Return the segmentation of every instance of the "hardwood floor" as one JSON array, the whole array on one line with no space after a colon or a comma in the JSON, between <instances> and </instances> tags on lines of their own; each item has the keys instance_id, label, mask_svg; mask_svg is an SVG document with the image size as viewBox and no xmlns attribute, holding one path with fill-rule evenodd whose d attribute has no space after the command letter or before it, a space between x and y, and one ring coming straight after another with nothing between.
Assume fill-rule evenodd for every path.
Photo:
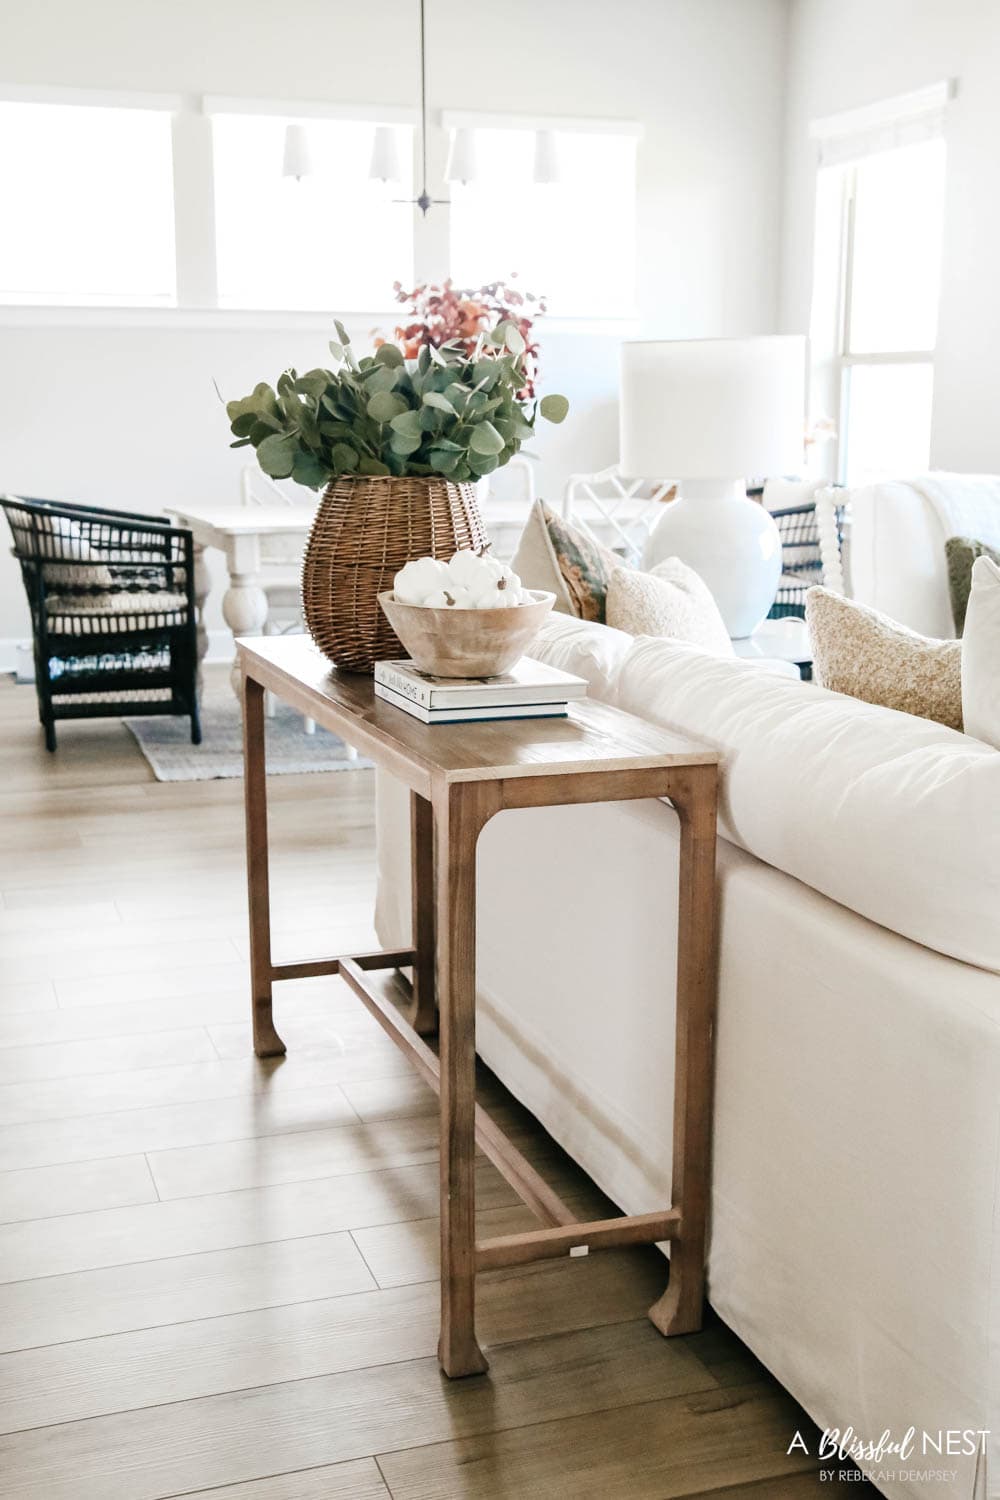
<instances>
[{"instance_id":1,"label":"hardwood floor","mask_svg":"<svg viewBox=\"0 0 1000 1500\"><path fill-rule=\"evenodd\" d=\"M43 750L32 691L3 680L0 698L0 1495L18 1500L387 1500L652 1500L710 1494L737 1500L807 1500L822 1489L813 1460L785 1452L796 1429L812 1434L809 1419L716 1318L699 1335L663 1341L644 1316L663 1286L664 1262L654 1250L618 1251L538 1264L481 1277L478 1327L491 1355L490 1375L449 1384L437 1370L435 1099L336 978L279 985L275 1009L289 1057L260 1063L251 1055L240 781L159 785L121 724L66 724L54 757ZM276 953L290 955L372 945L373 839L370 772L277 778L270 784ZM483 1076L484 1096L568 1202L592 1217L608 1208L602 1195L491 1077ZM531 1227L531 1218L492 1167L480 1159L476 1191L483 1230L501 1234Z\"/></svg>"}]
</instances>

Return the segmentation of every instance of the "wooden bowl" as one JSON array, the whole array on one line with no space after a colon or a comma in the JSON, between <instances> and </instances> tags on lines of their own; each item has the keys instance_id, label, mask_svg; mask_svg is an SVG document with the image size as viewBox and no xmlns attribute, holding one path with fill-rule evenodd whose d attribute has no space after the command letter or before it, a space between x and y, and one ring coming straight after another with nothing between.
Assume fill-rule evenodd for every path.
<instances>
[{"instance_id":1,"label":"wooden bowl","mask_svg":"<svg viewBox=\"0 0 1000 1500\"><path fill-rule=\"evenodd\" d=\"M438 677L473 678L497 676L509 671L526 652L554 603L554 593L530 590L533 602L508 608L478 610L455 607L433 608L400 603L390 591L379 594L378 601L394 631L419 671Z\"/></svg>"}]
</instances>

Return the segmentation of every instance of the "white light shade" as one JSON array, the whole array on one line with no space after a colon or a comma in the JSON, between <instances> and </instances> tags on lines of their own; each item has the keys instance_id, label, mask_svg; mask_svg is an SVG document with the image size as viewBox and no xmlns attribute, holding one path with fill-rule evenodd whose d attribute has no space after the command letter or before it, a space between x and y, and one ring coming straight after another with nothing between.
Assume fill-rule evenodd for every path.
<instances>
[{"instance_id":1,"label":"white light shade","mask_svg":"<svg viewBox=\"0 0 1000 1500\"><path fill-rule=\"evenodd\" d=\"M390 126L380 125L375 127L372 153L369 171L370 178L385 182L402 183L403 175L397 133L396 129Z\"/></svg>"},{"instance_id":2,"label":"white light shade","mask_svg":"<svg viewBox=\"0 0 1000 1500\"><path fill-rule=\"evenodd\" d=\"M312 173L313 166L307 129L304 125L297 123L288 123L285 131L282 176L299 179Z\"/></svg>"},{"instance_id":3,"label":"white light shade","mask_svg":"<svg viewBox=\"0 0 1000 1500\"><path fill-rule=\"evenodd\" d=\"M533 179L536 184L549 184L558 183L561 179L558 143L556 133L548 129L536 131L535 142Z\"/></svg>"},{"instance_id":4,"label":"white light shade","mask_svg":"<svg viewBox=\"0 0 1000 1500\"><path fill-rule=\"evenodd\" d=\"M620 461L623 473L635 477L701 480L800 473L803 462L805 399L805 337L778 335L734 340L624 342L621 349Z\"/></svg>"},{"instance_id":5,"label":"white light shade","mask_svg":"<svg viewBox=\"0 0 1000 1500\"><path fill-rule=\"evenodd\" d=\"M474 130L466 128L459 128L452 131L445 175L446 181L453 183L457 182L465 184L475 180L477 173L477 154Z\"/></svg>"}]
</instances>

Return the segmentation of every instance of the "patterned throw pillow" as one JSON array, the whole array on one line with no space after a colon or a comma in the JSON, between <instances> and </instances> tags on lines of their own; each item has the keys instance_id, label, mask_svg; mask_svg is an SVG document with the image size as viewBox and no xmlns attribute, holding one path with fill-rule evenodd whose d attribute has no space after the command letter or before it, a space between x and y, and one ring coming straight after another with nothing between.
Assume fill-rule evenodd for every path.
<instances>
[{"instance_id":1,"label":"patterned throw pillow","mask_svg":"<svg viewBox=\"0 0 1000 1500\"><path fill-rule=\"evenodd\" d=\"M677 557L664 560L648 573L619 567L612 573L607 595L607 624L634 635L664 637L701 647L714 654L732 656L734 649L713 596L699 575Z\"/></svg>"},{"instance_id":2,"label":"patterned throw pillow","mask_svg":"<svg viewBox=\"0 0 1000 1500\"><path fill-rule=\"evenodd\" d=\"M978 557L985 556L1000 566L1000 552L984 543L967 537L951 537L946 542L946 559L951 608L957 636L961 637L964 631L965 619L971 590L973 565Z\"/></svg>"},{"instance_id":3,"label":"patterned throw pillow","mask_svg":"<svg viewBox=\"0 0 1000 1500\"><path fill-rule=\"evenodd\" d=\"M812 645L814 681L825 688L865 701L936 721L961 731L962 727L962 642L931 639L912 631L879 612L817 586L806 593L806 620Z\"/></svg>"},{"instance_id":4,"label":"patterned throw pillow","mask_svg":"<svg viewBox=\"0 0 1000 1500\"><path fill-rule=\"evenodd\" d=\"M555 609L582 619L604 623L606 618L606 596L611 573L623 567L623 559L556 514L540 499L533 505L512 565L525 587L553 592L556 596Z\"/></svg>"}]
</instances>

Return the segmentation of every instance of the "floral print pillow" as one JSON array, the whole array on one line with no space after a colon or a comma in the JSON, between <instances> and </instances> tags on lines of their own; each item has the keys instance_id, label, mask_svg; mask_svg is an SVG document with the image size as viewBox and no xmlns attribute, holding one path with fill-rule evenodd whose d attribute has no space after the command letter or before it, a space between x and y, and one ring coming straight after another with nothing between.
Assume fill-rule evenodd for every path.
<instances>
[{"instance_id":1,"label":"floral print pillow","mask_svg":"<svg viewBox=\"0 0 1000 1500\"><path fill-rule=\"evenodd\" d=\"M581 619L605 623L607 593L612 573L623 566L623 559L556 514L542 502L538 502L557 564L575 613Z\"/></svg>"}]
</instances>

